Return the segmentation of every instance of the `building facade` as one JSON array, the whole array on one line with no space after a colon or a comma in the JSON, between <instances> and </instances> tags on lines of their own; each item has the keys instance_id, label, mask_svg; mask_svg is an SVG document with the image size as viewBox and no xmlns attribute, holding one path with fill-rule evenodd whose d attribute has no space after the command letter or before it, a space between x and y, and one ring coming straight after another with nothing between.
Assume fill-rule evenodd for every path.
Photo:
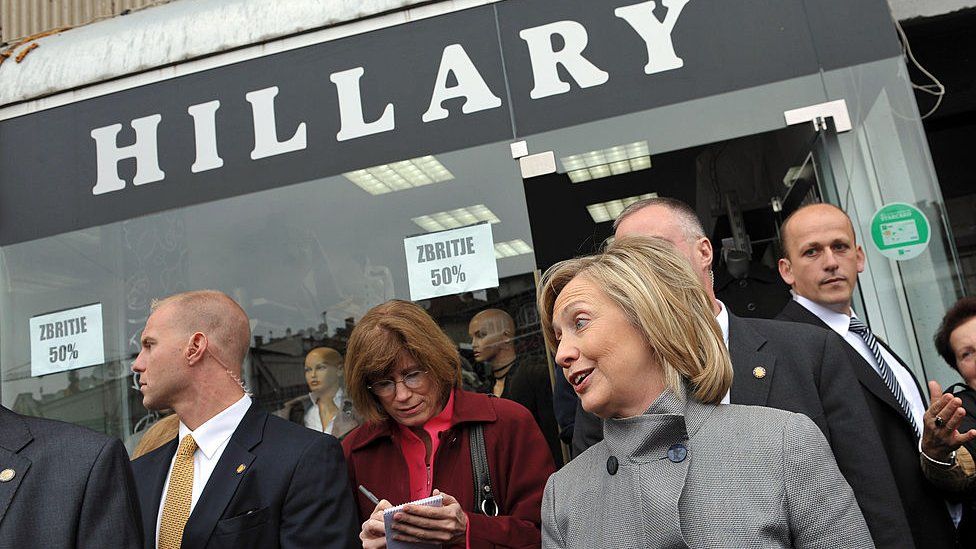
<instances>
[{"instance_id":1,"label":"building facade","mask_svg":"<svg viewBox=\"0 0 976 549\"><path fill-rule=\"evenodd\" d=\"M778 253L778 223L791 211L809 200L826 200L849 211L868 258L856 298L856 310L913 368L919 378L955 381L930 344L943 311L964 291L955 246L896 29L885 1L789 0L780 2L471 0L410 5L406 2L364 3L358 13L301 13L298 1L272 38L248 18L268 16L255 2L178 2L52 36L20 60L1 64L0 153L0 389L4 405L28 413L73 421L129 439L155 418L142 407L129 370L152 299L188 289L219 288L239 300L251 317L254 342L245 374L260 403L271 410L303 393L302 356L315 345L343 349L351 327L368 308L391 298L414 299L430 311L471 359L467 320L484 308L502 308L516 320L519 353L545 362L533 300L537 273L556 261L594 250L610 234L612 218L629 202L653 194L683 199L698 210L723 259L716 272L720 295L738 314L762 316L789 297L772 268ZM468 259L423 248L486 231L491 239ZM97 38L108 52L94 65L71 69L63 57ZM217 37L202 41L199 32L234 10ZM184 30L174 51L147 40L171 40L176 27Z\"/></svg>"}]
</instances>

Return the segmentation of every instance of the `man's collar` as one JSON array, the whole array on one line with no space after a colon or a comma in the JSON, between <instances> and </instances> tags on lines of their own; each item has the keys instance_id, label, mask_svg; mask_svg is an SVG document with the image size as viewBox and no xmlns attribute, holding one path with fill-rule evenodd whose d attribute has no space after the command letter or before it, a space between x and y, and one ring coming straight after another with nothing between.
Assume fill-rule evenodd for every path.
<instances>
[{"instance_id":1,"label":"man's collar","mask_svg":"<svg viewBox=\"0 0 976 549\"><path fill-rule=\"evenodd\" d=\"M721 310L716 316L716 319L720 327L726 348L728 348L729 342L729 313L727 309L721 301L716 299L716 303L718 303Z\"/></svg>"},{"instance_id":2,"label":"man's collar","mask_svg":"<svg viewBox=\"0 0 976 549\"><path fill-rule=\"evenodd\" d=\"M179 440L181 440L188 434L192 435L198 447L208 459L212 458L217 449L231 437L253 402L246 393L242 398L219 413L198 427L195 431L190 431L181 420L179 426Z\"/></svg>"},{"instance_id":3,"label":"man's collar","mask_svg":"<svg viewBox=\"0 0 976 549\"><path fill-rule=\"evenodd\" d=\"M793 298L795 301L818 317L831 329L843 337L848 332L850 324L851 317L843 313L839 313L805 297L794 293Z\"/></svg>"}]
</instances>

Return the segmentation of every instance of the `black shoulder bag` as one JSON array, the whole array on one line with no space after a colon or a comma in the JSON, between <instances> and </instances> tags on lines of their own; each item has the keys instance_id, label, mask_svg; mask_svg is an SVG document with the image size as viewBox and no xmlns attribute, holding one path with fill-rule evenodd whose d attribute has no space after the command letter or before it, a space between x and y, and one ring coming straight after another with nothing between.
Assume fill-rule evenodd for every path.
<instances>
[{"instance_id":1,"label":"black shoulder bag","mask_svg":"<svg viewBox=\"0 0 976 549\"><path fill-rule=\"evenodd\" d=\"M475 504L476 510L487 516L499 516L499 507L495 499L490 477L483 426L481 423L476 423L469 429L470 448L474 486Z\"/></svg>"}]
</instances>

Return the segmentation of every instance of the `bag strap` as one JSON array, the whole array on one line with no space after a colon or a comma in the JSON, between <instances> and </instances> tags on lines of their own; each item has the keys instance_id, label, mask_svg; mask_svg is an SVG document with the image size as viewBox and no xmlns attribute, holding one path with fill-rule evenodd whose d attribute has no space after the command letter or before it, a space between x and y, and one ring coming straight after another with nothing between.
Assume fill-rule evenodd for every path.
<instances>
[{"instance_id":1,"label":"bag strap","mask_svg":"<svg viewBox=\"0 0 976 549\"><path fill-rule=\"evenodd\" d=\"M498 516L500 509L495 499L490 477L483 426L481 423L476 423L469 429L470 448L474 486L475 504L476 510L487 516Z\"/></svg>"}]
</instances>

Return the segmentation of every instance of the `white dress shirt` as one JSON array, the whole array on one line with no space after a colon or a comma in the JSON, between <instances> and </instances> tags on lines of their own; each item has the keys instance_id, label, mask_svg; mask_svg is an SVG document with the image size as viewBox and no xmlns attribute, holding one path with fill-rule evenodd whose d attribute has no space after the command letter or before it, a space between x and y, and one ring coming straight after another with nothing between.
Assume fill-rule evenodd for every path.
<instances>
[{"instance_id":1,"label":"white dress shirt","mask_svg":"<svg viewBox=\"0 0 976 549\"><path fill-rule=\"evenodd\" d=\"M876 361L872 352L862 337L849 330L851 317L856 317L852 311L851 316L836 312L802 296L794 295L794 299L801 305L817 316L829 327L848 342L880 376L880 366ZM927 408L923 397L913 375L902 362L894 356L879 342L879 349L882 356L891 369L901 389L907 400L916 424L921 427L923 423L923 416Z\"/></svg>"},{"instance_id":2,"label":"white dress shirt","mask_svg":"<svg viewBox=\"0 0 976 549\"><path fill-rule=\"evenodd\" d=\"M187 434L192 435L198 447L193 456L193 482L190 512L192 512L198 500L232 435L239 425L252 402L249 396L245 394L242 398L198 427L195 431L191 431L180 421L178 438L181 442ZM174 454L163 488L157 517L156 534L156 544L158 547L159 529L168 488L169 481L176 455Z\"/></svg>"},{"instance_id":3,"label":"white dress shirt","mask_svg":"<svg viewBox=\"0 0 976 549\"><path fill-rule=\"evenodd\" d=\"M794 294L793 299L814 314L849 343L880 376L880 367L877 363L872 352L862 337L855 333L849 331L851 317L842 313L838 313L802 296ZM895 357L879 342L879 350L882 356L891 369L908 402L914 419L920 428L924 425L923 418L927 406L913 375L908 371L906 366ZM958 527L962 513L962 506L947 501L946 505L954 523ZM856 317L852 311L851 316Z\"/></svg>"},{"instance_id":4,"label":"white dress shirt","mask_svg":"<svg viewBox=\"0 0 976 549\"><path fill-rule=\"evenodd\" d=\"M721 309L716 318L722 332L724 342L727 349L729 345L729 314L727 309L721 301L716 300ZM721 404L730 404L730 398L731 386L721 401Z\"/></svg>"},{"instance_id":5,"label":"white dress shirt","mask_svg":"<svg viewBox=\"0 0 976 549\"><path fill-rule=\"evenodd\" d=\"M304 426L311 429L329 434L333 434L335 420L342 411L345 398L344 391L340 387L334 396L333 401L337 408L336 414L332 418L327 426L323 427L318 407L318 396L314 393L309 393L309 398L312 404L306 409L304 417Z\"/></svg>"}]
</instances>

